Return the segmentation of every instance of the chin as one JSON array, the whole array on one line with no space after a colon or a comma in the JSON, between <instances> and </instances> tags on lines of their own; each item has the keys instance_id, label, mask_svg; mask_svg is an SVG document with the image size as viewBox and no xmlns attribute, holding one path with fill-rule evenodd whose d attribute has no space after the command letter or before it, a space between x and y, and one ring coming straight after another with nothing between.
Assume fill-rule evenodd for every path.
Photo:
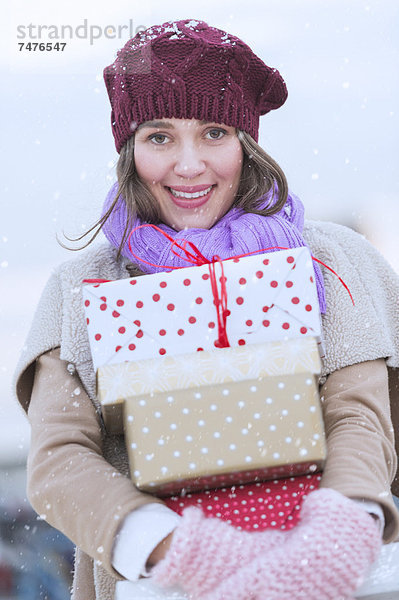
<instances>
[{"instance_id":1,"label":"chin","mask_svg":"<svg viewBox=\"0 0 399 600\"><path fill-rule=\"evenodd\" d=\"M209 229L213 227L217 222L220 218L220 216L213 218L198 218L194 216L193 218L188 218L185 220L180 221L164 220L164 223L171 227L176 231L182 231L186 229L196 228L201 229Z\"/></svg>"},{"instance_id":2,"label":"chin","mask_svg":"<svg viewBox=\"0 0 399 600\"><path fill-rule=\"evenodd\" d=\"M210 229L216 224L217 220L212 221L212 222L207 221L203 222L194 220L196 221L194 221L186 223L177 230L181 231L185 229L189 229L193 228L198 229L205 229L209 230Z\"/></svg>"}]
</instances>

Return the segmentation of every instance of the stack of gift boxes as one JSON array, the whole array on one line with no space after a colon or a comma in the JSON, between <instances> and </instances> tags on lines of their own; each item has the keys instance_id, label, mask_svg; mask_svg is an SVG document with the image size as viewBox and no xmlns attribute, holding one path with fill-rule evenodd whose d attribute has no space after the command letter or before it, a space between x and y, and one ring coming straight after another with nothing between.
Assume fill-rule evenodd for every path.
<instances>
[{"instance_id":1,"label":"stack of gift boxes","mask_svg":"<svg viewBox=\"0 0 399 600\"><path fill-rule=\"evenodd\" d=\"M97 391L108 432L125 434L132 480L140 490L165 497L192 492L245 485L321 471L327 454L317 384L322 350L319 308L312 259L306 247L225 260L220 263L185 268L117 281L84 285L83 292L89 339L97 378ZM218 302L222 296L223 310L218 311Z\"/></svg>"}]
</instances>

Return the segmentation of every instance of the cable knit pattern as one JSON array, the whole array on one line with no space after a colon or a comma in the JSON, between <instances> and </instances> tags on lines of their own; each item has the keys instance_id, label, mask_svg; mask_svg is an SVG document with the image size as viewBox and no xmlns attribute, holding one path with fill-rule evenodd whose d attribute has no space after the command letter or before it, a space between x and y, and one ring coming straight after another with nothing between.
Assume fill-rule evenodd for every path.
<instances>
[{"instance_id":1,"label":"cable knit pattern","mask_svg":"<svg viewBox=\"0 0 399 600\"><path fill-rule=\"evenodd\" d=\"M272 530L255 533L240 531L218 518L206 518L201 509L194 507L190 507L184 510L181 523L174 532L171 546L164 560L160 561L152 571L155 583L167 587L178 584L198 598L216 587L222 579L233 575L240 566L248 565L253 561L263 552L269 552L283 542L283 532Z\"/></svg>"},{"instance_id":2,"label":"cable knit pattern","mask_svg":"<svg viewBox=\"0 0 399 600\"><path fill-rule=\"evenodd\" d=\"M224 576L219 586L208 594L201 596L201 600L222 600L234 598L234 600L321 600L351 600L378 554L381 547L381 541L378 529L372 517L361 507L334 490L323 489L311 493L305 500L301 513L301 522L295 529L283 533L284 541L280 547L263 552L252 562L239 568L231 577ZM208 561L212 561L211 553L208 553Z\"/></svg>"},{"instance_id":3,"label":"cable knit pattern","mask_svg":"<svg viewBox=\"0 0 399 600\"><path fill-rule=\"evenodd\" d=\"M104 69L104 78L112 109L111 122L116 148L118 152L140 124L149 120L163 118L192 118L234 126L249 133L254 139L258 139L259 116L281 106L287 98L287 89L283 79L277 70L268 66L240 39L201 21L187 19L153 26L144 31L139 31L118 53L115 62Z\"/></svg>"}]
</instances>

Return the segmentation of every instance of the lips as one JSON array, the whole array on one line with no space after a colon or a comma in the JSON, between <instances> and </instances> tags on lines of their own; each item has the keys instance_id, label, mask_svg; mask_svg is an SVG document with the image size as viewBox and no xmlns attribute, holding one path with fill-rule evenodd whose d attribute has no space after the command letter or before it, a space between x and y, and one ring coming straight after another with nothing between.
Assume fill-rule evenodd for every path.
<instances>
[{"instance_id":1,"label":"lips","mask_svg":"<svg viewBox=\"0 0 399 600\"><path fill-rule=\"evenodd\" d=\"M203 192L208 189L213 185L211 184L200 184L202 185L190 186L167 186L173 191L175 191L179 193L184 193L193 194Z\"/></svg>"},{"instance_id":2,"label":"lips","mask_svg":"<svg viewBox=\"0 0 399 600\"><path fill-rule=\"evenodd\" d=\"M196 208L206 203L209 199L213 192L215 185L200 185L198 186L191 186L167 187L165 188L174 204L182 208Z\"/></svg>"}]
</instances>

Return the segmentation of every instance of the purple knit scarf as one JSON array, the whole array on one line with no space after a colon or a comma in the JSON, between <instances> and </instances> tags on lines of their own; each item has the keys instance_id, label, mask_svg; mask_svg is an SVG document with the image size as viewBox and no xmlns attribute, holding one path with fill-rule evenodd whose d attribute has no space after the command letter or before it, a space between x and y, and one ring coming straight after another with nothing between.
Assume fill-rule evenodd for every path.
<instances>
[{"instance_id":1,"label":"purple knit scarf","mask_svg":"<svg viewBox=\"0 0 399 600\"><path fill-rule=\"evenodd\" d=\"M246 212L238 208L232 208L210 229L191 228L178 232L163 223L156 225L174 239L188 241L194 244L209 261L215 254L223 259L251 252L255 253L270 247L303 247L307 245L302 235L304 220L304 208L302 202L293 194L289 193L287 201L283 208L271 216L263 216ZM131 247L137 256L149 262L159 265L169 265L177 267L187 267L191 265L183 257L175 256L171 251L171 243L162 233L151 227L144 227L133 232L130 238ZM110 216L103 226L102 231L111 244L118 248L121 242L127 219L127 211L125 201L120 197ZM321 312L325 313L326 307L324 283L319 265L313 260L319 303ZM169 270L162 267L154 267L139 261L131 254L127 240L122 249L122 255L128 258L138 265L143 272L152 273ZM116 182L111 188L104 203L103 214L107 211L114 200L119 186ZM270 205L270 192L261 197L260 209ZM137 216L132 222L132 229L144 223Z\"/></svg>"}]
</instances>

